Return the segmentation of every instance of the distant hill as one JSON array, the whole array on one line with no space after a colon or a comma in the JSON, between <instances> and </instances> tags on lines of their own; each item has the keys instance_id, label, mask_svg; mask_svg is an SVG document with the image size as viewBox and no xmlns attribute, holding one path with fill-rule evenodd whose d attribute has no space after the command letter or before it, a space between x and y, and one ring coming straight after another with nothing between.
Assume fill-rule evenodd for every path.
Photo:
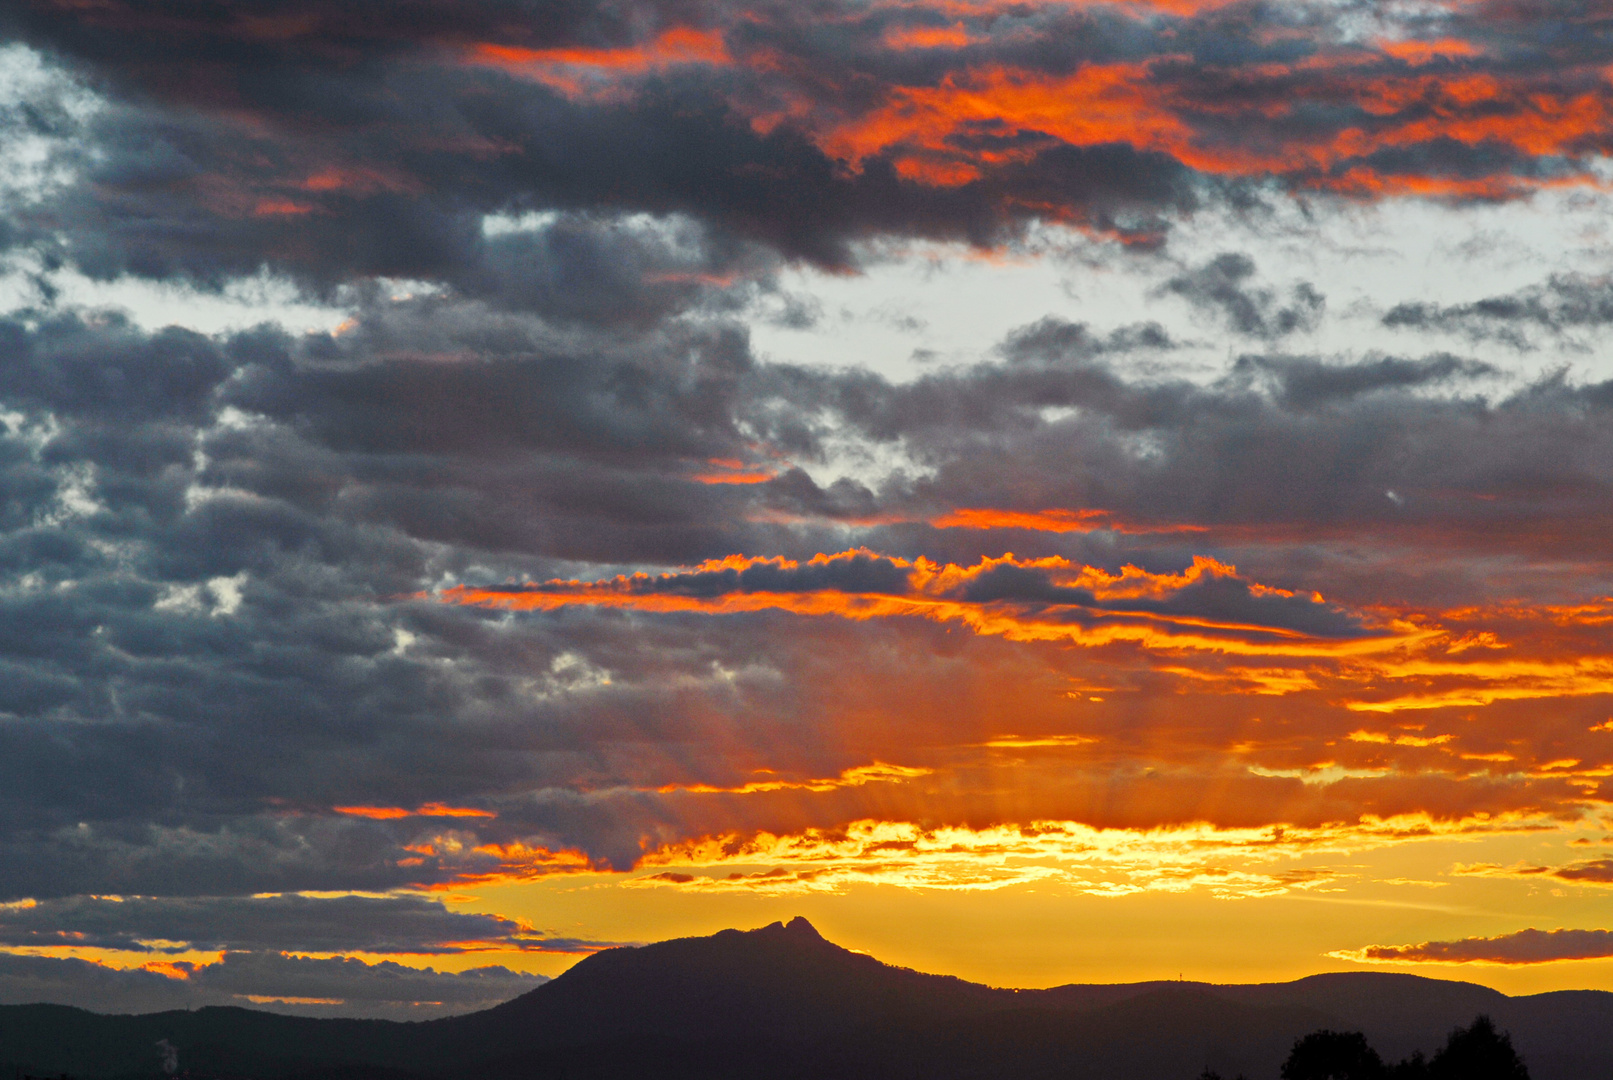
<instances>
[{"instance_id":1,"label":"distant hill","mask_svg":"<svg viewBox=\"0 0 1613 1080\"><path fill-rule=\"evenodd\" d=\"M1175 981L1010 991L895 967L829 943L800 918L747 932L735 931L596 953L553 981L489 1011L416 1023L296 1018L228 1007L116 1017L49 1005L0 1007L0 1070L92 1080L136 1080L163 1076L161 1039L177 1049L183 1075L261 1080L584 1080L588 1078L758 1077L959 1080L1058 1077L1070 1080L1195 1080L1205 1067L1255 1080L1273 1080L1294 1039L1320 1027L1361 1031L1389 1059L1437 1049L1450 1029L1485 1012L1512 1035L1535 1080L1613 1080L1613 993L1582 991L1513 998L1473 984L1374 972L1319 975L1289 983L1223 986Z\"/></svg>"}]
</instances>

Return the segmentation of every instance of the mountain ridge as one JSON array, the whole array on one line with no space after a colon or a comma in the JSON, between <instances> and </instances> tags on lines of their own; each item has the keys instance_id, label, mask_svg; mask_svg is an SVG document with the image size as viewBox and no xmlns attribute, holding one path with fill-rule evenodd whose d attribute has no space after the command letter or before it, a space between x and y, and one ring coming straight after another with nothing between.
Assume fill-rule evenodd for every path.
<instances>
[{"instance_id":1,"label":"mountain ridge","mask_svg":"<svg viewBox=\"0 0 1613 1080\"><path fill-rule=\"evenodd\" d=\"M729 1076L974 1078L994 1076L1192 1080L1206 1067L1228 1076L1272 1077L1294 1039L1320 1027L1362 1031L1388 1059L1437 1048L1448 1031L1484 1012L1509 1031L1537 1080L1613 1080L1613 993L1566 991L1514 998L1475 984L1388 972L1328 972L1285 983L1230 984L1160 981L1125 984L1071 984L1043 989L999 988L891 965L827 941L806 919L597 952L552 981L489 1010L431 1021L307 1019L231 1007L110 1017L64 1006L0 1006L0 1068L93 1080L132 1080L162 1076L159 1039L178 1049L181 1070L196 1078L423 1080Z\"/></svg>"}]
</instances>

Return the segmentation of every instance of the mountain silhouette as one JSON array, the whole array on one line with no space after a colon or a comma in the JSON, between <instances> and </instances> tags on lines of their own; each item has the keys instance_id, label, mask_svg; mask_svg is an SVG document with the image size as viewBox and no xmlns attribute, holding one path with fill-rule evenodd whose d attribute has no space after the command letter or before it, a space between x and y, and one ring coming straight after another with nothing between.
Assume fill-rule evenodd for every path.
<instances>
[{"instance_id":1,"label":"mountain silhouette","mask_svg":"<svg viewBox=\"0 0 1613 1080\"><path fill-rule=\"evenodd\" d=\"M718 1038L758 1035L773 1038L800 1038L876 1024L904 1023L969 1015L1004 1007L1017 995L948 976L925 974L884 964L826 941L804 917L750 931L725 930L709 937L672 940L639 948L610 950L590 957L553 982L487 1012L488 1022L520 1025L539 1038L571 1040L637 1035Z\"/></svg>"},{"instance_id":2,"label":"mountain silhouette","mask_svg":"<svg viewBox=\"0 0 1613 1080\"><path fill-rule=\"evenodd\" d=\"M297 1018L232 1007L111 1017L51 1004L0 1007L0 1069L89 1080L133 1080L163 1076L163 1041L177 1051L183 1075L265 1080L575 1080L635 1077L922 1078L929 1080L1061 1077L1070 1080L1192 1080L1208 1067L1225 1076L1274 1077L1296 1038L1320 1028L1361 1031L1388 1059L1437 1048L1452 1029L1484 1013L1509 1032L1536 1080L1613 1080L1613 994L1589 990L1512 998L1478 985L1397 974L1363 972L1320 975L1287 983L1236 985L1160 982L1011 990L891 966L828 942L805 919L594 954L552 981L494 1009L441 1020L411 1023Z\"/></svg>"}]
</instances>

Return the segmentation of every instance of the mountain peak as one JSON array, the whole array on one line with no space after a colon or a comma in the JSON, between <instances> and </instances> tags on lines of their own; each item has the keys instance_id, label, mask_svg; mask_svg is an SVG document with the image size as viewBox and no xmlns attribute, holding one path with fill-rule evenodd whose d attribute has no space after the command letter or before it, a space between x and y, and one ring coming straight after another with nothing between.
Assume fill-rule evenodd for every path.
<instances>
[{"instance_id":1,"label":"mountain peak","mask_svg":"<svg viewBox=\"0 0 1613 1080\"><path fill-rule=\"evenodd\" d=\"M869 1026L979 1011L1000 997L1006 1006L1012 993L887 965L826 940L808 919L799 916L749 930L726 929L707 937L682 938L638 947L605 950L580 962L551 982L498 1008L503 1015L522 1015L530 1033L555 1038L691 1037L814 1038Z\"/></svg>"},{"instance_id":2,"label":"mountain peak","mask_svg":"<svg viewBox=\"0 0 1613 1080\"><path fill-rule=\"evenodd\" d=\"M764 929L772 931L777 927L777 932L782 932L800 940L825 941L821 934L805 917L795 916L787 923L775 922Z\"/></svg>"}]
</instances>

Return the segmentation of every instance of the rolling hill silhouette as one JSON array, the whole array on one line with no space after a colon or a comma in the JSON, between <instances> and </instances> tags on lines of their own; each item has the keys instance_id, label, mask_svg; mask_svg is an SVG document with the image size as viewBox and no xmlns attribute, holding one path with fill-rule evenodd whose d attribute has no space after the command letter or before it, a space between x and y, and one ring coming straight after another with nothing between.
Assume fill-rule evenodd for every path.
<instances>
[{"instance_id":1,"label":"rolling hill silhouette","mask_svg":"<svg viewBox=\"0 0 1613 1080\"><path fill-rule=\"evenodd\" d=\"M1281 984L1234 985L1164 982L1009 990L894 967L827 942L805 919L603 952L519 998L480 1013L420 1023L295 1018L231 1007L113 1017L49 1005L0 1007L0 1069L105 1080L162 1076L162 1039L178 1050L180 1070L194 1077L331 1080L534 1080L631 1077L1037 1078L1191 1080L1209 1066L1225 1076L1274 1077L1295 1038L1321 1027L1362 1031L1387 1058L1438 1047L1448 1031L1484 1012L1510 1033L1536 1080L1613 1080L1613 993L1581 991L1513 998L1474 984L1372 972L1321 975Z\"/></svg>"}]
</instances>

